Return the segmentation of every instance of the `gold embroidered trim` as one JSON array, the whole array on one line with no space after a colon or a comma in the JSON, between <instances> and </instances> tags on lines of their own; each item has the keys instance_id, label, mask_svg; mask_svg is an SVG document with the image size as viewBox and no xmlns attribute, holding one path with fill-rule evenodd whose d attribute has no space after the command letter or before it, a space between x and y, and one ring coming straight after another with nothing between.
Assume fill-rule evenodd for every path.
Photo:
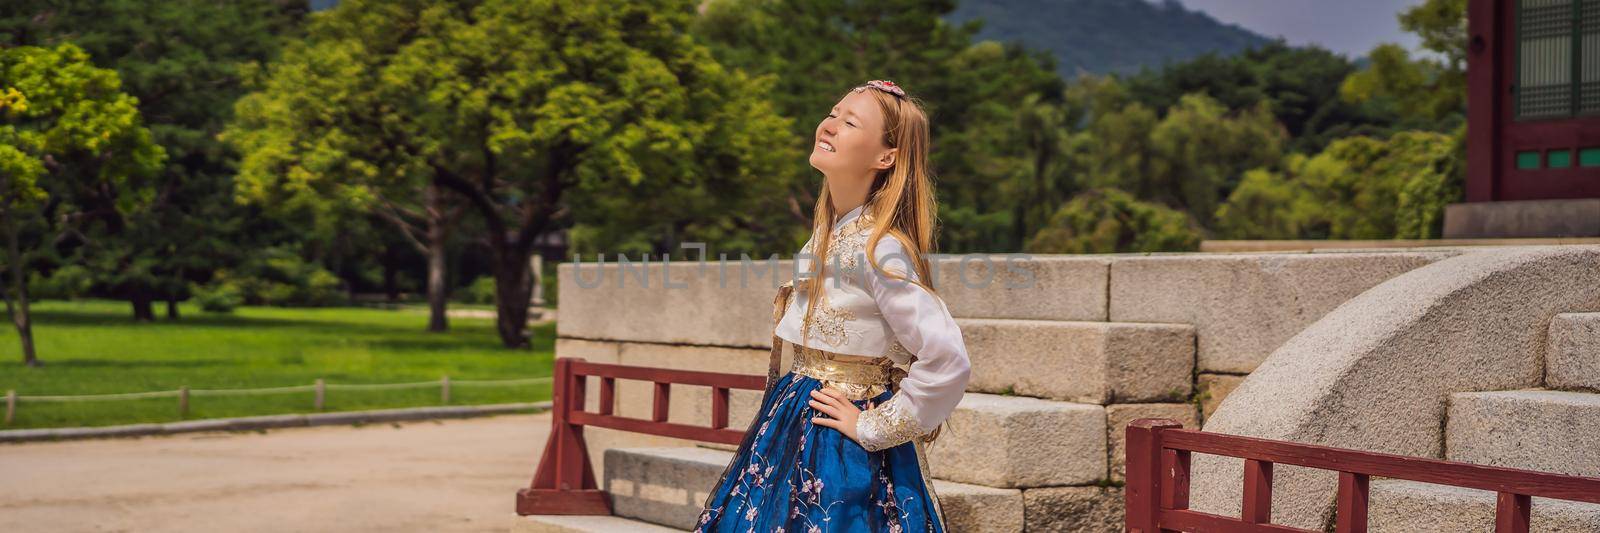
<instances>
[{"instance_id":1,"label":"gold embroidered trim","mask_svg":"<svg viewBox=\"0 0 1600 533\"><path fill-rule=\"evenodd\" d=\"M789 343L795 350L792 372L811 377L823 382L824 386L831 386L844 392L849 399L858 400L873 398L886 391L891 378L892 363L880 358L870 362L862 362L838 360L840 354Z\"/></svg>"},{"instance_id":2,"label":"gold embroidered trim","mask_svg":"<svg viewBox=\"0 0 1600 533\"><path fill-rule=\"evenodd\" d=\"M837 264L842 272L853 274L858 270L864 257L863 252L867 235L857 232L842 236L830 250L830 263Z\"/></svg>"},{"instance_id":3,"label":"gold embroidered trim","mask_svg":"<svg viewBox=\"0 0 1600 533\"><path fill-rule=\"evenodd\" d=\"M870 435L858 435L862 442L863 447L870 451L877 451L893 447L910 441L924 434L913 413L906 409L904 401L896 400L901 397L897 394L883 403L863 411L860 416L860 422L870 429Z\"/></svg>"},{"instance_id":4,"label":"gold embroidered trim","mask_svg":"<svg viewBox=\"0 0 1600 533\"><path fill-rule=\"evenodd\" d=\"M900 355L904 355L906 360L915 360L914 354L912 354L897 340L893 340L888 348L886 356L892 359L896 356Z\"/></svg>"},{"instance_id":5,"label":"gold embroidered trim","mask_svg":"<svg viewBox=\"0 0 1600 533\"><path fill-rule=\"evenodd\" d=\"M829 344L835 346L840 346L846 343L854 332L848 327L848 323L856 319L856 315L848 309L834 307L829 304L825 296L819 303L819 307L815 313L803 320L804 325L814 334Z\"/></svg>"},{"instance_id":6,"label":"gold embroidered trim","mask_svg":"<svg viewBox=\"0 0 1600 533\"><path fill-rule=\"evenodd\" d=\"M941 531L949 531L943 514L938 495L935 490L925 449L926 445L922 440L916 439L914 445L917 453L919 468L926 491L930 498L933 502L936 516L939 522Z\"/></svg>"},{"instance_id":7,"label":"gold embroidered trim","mask_svg":"<svg viewBox=\"0 0 1600 533\"><path fill-rule=\"evenodd\" d=\"M871 220L868 215L863 214L858 216L849 223L839 229L835 238L835 244L830 247L830 262L838 264L840 269L846 273L853 273L858 270L864 258L864 245L869 235L862 230L870 228Z\"/></svg>"}]
</instances>

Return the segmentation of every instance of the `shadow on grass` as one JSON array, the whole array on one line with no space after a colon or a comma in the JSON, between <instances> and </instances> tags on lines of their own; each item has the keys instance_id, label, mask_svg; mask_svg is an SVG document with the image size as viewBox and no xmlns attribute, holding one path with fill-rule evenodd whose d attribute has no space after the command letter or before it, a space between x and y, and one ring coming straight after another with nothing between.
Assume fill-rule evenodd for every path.
<instances>
[{"instance_id":1,"label":"shadow on grass","mask_svg":"<svg viewBox=\"0 0 1600 533\"><path fill-rule=\"evenodd\" d=\"M222 359L164 360L118 360L96 359L62 359L47 361L47 367L57 369L82 369L115 368L127 369L140 368L189 368L212 367L230 364L236 362Z\"/></svg>"},{"instance_id":2,"label":"shadow on grass","mask_svg":"<svg viewBox=\"0 0 1600 533\"><path fill-rule=\"evenodd\" d=\"M191 330L232 330L250 328L298 329L313 334L335 334L342 336L372 335L377 336L414 335L420 338L437 338L441 342L459 342L462 335L481 336L487 339L486 345L498 345L493 323L463 323L454 320L449 331L437 333L426 331L426 315L419 318L416 323L376 324L356 318L333 316L319 316L299 318L247 316L223 314L188 314L177 320L170 320L163 317L150 322L137 322L126 313L115 313L99 309L69 310L51 309L32 311L31 316L35 326L71 328L109 327L180 328ZM535 328L535 338L539 337L543 327ZM10 321L9 313L0 312L0 316ZM313 310L345 309L341 308L307 308ZM349 308L369 312L363 308ZM550 327L549 336L554 333Z\"/></svg>"}]
</instances>

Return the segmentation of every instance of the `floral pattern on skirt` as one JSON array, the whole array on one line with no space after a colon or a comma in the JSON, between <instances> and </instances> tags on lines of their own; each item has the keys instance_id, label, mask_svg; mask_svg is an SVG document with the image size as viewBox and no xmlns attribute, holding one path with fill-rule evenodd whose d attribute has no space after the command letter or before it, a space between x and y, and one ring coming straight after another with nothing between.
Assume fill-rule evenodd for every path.
<instances>
[{"instance_id":1,"label":"floral pattern on skirt","mask_svg":"<svg viewBox=\"0 0 1600 533\"><path fill-rule=\"evenodd\" d=\"M934 495L924 482L914 441L872 453L834 428L815 424L812 418L825 415L809 406L812 391L823 387L816 378L791 372L777 378L739 448L703 504L695 532L773 532L812 533L835 532L944 533ZM893 393L887 391L870 400L852 400L858 408L865 409L889 399Z\"/></svg>"}]
</instances>

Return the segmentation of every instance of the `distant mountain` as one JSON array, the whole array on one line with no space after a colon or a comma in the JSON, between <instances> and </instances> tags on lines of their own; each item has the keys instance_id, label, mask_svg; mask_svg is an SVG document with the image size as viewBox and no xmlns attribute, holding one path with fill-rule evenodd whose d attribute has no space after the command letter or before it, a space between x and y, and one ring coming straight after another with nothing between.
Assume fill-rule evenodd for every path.
<instances>
[{"instance_id":1,"label":"distant mountain","mask_svg":"<svg viewBox=\"0 0 1600 533\"><path fill-rule=\"evenodd\" d=\"M1202 12L1188 10L1176 0L1162 0L1158 3L1147 0L960 0L957 9L945 17L947 21L958 23L981 18L985 23L975 39L1005 42L1020 41L1031 48L1051 51L1058 62L1058 72L1069 80L1081 71L1101 74L1135 72L1146 65L1154 69L1168 62L1185 60L1211 51L1227 55L1268 42L1269 38L1232 24L1224 24Z\"/></svg>"},{"instance_id":2,"label":"distant mountain","mask_svg":"<svg viewBox=\"0 0 1600 533\"><path fill-rule=\"evenodd\" d=\"M1268 42L1269 38L1235 25L1222 23L1203 12L1189 10L1176 0L957 0L958 7L944 18L949 22L960 23L975 19L984 19L984 26L974 38L1004 42L1019 41L1034 49L1051 51L1057 60L1057 71L1069 80L1080 71L1096 73L1132 73L1144 66L1155 68L1167 62L1184 60L1212 51L1227 55ZM312 10L319 11L337 6L339 0L308 0Z\"/></svg>"}]
</instances>

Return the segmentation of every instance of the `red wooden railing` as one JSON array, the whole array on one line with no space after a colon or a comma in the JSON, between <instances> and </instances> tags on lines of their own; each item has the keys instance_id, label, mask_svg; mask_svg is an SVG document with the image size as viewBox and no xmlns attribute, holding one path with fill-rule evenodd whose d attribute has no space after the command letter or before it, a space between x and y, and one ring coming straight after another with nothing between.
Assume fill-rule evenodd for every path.
<instances>
[{"instance_id":1,"label":"red wooden railing","mask_svg":"<svg viewBox=\"0 0 1600 533\"><path fill-rule=\"evenodd\" d=\"M1177 421L1161 419L1139 419L1126 427L1126 471L1125 502L1127 531L1139 533L1178 531L1233 532L1304 532L1315 531L1270 524L1273 465L1286 464L1339 472L1336 532L1353 533L1367 531L1369 479L1376 476L1498 492L1496 533L1527 533L1533 496L1600 504L1600 479L1479 465L1186 430ZM1190 465L1193 452L1245 459L1242 517L1235 518L1189 510Z\"/></svg>"},{"instance_id":2,"label":"red wooden railing","mask_svg":"<svg viewBox=\"0 0 1600 533\"><path fill-rule=\"evenodd\" d=\"M552 431L530 487L518 491L516 507L518 515L611 515L610 495L598 488L583 436L583 426L602 427L632 432L727 444L741 444L745 431L728 428L730 389L765 390L767 376L667 369L588 362L580 358L556 358L555 363L554 387L552 401ZM667 422L672 385L711 386L712 418L710 427ZM648 381L654 384L653 410L650 420L615 416L616 379ZM587 378L591 376L600 378L598 413L585 411Z\"/></svg>"}]
</instances>

